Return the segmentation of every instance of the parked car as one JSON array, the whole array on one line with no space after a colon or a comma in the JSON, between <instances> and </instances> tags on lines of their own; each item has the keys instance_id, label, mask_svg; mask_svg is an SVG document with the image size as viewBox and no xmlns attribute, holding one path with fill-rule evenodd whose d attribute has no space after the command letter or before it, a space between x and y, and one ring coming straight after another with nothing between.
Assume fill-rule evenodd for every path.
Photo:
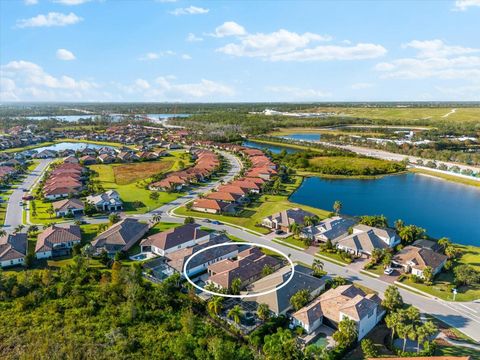
<instances>
[{"instance_id":1,"label":"parked car","mask_svg":"<svg viewBox=\"0 0 480 360\"><path fill-rule=\"evenodd\" d=\"M390 267L389 267L385 269L384 272L385 275L391 275L393 273L394 269Z\"/></svg>"},{"instance_id":2,"label":"parked car","mask_svg":"<svg viewBox=\"0 0 480 360\"><path fill-rule=\"evenodd\" d=\"M19 204L19 206L23 206L24 205L23 201L20 201Z\"/></svg>"},{"instance_id":3,"label":"parked car","mask_svg":"<svg viewBox=\"0 0 480 360\"><path fill-rule=\"evenodd\" d=\"M34 196L32 195L26 195L22 197L22 200L29 201L29 200L33 200L34 198Z\"/></svg>"},{"instance_id":4,"label":"parked car","mask_svg":"<svg viewBox=\"0 0 480 360\"><path fill-rule=\"evenodd\" d=\"M214 220L215 221L211 221L212 224L217 225L221 225L222 223L218 221Z\"/></svg>"},{"instance_id":5,"label":"parked car","mask_svg":"<svg viewBox=\"0 0 480 360\"><path fill-rule=\"evenodd\" d=\"M275 232L276 235L280 235L284 233L284 231L280 229L277 229Z\"/></svg>"}]
</instances>

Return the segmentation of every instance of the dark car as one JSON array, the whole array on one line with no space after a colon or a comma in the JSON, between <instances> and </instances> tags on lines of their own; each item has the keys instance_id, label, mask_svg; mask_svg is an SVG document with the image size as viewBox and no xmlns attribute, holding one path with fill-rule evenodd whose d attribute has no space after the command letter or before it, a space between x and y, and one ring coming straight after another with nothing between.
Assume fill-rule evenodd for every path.
<instances>
[{"instance_id":1,"label":"dark car","mask_svg":"<svg viewBox=\"0 0 480 360\"><path fill-rule=\"evenodd\" d=\"M221 225L222 223L218 221L215 220L215 221L210 222L215 225Z\"/></svg>"},{"instance_id":2,"label":"dark car","mask_svg":"<svg viewBox=\"0 0 480 360\"><path fill-rule=\"evenodd\" d=\"M32 195L26 195L22 197L22 200L29 201L29 200L33 200L34 198L34 196Z\"/></svg>"},{"instance_id":3,"label":"dark car","mask_svg":"<svg viewBox=\"0 0 480 360\"><path fill-rule=\"evenodd\" d=\"M275 233L276 235L280 235L284 233L284 231L280 229L276 230Z\"/></svg>"}]
</instances>

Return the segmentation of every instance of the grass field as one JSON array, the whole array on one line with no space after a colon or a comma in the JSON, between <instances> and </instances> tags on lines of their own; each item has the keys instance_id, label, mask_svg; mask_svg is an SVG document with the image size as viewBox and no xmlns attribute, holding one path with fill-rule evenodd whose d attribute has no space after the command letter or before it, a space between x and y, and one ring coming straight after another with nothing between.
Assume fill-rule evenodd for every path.
<instances>
[{"instance_id":1,"label":"grass field","mask_svg":"<svg viewBox=\"0 0 480 360\"><path fill-rule=\"evenodd\" d=\"M432 176L443 179L449 181L460 183L466 185L474 186L476 187L480 187L480 181L473 180L453 175L451 175L440 173L434 171L430 171L422 169L414 168L410 168L409 171L412 172Z\"/></svg>"},{"instance_id":2,"label":"grass field","mask_svg":"<svg viewBox=\"0 0 480 360\"><path fill-rule=\"evenodd\" d=\"M175 160L169 160L167 158L159 161L151 162L134 163L128 164L111 165L114 173L115 181L118 185L124 185L129 184L136 181L145 179L159 173L165 173L171 170L174 164L175 164Z\"/></svg>"},{"instance_id":3,"label":"grass field","mask_svg":"<svg viewBox=\"0 0 480 360\"><path fill-rule=\"evenodd\" d=\"M362 118L385 120L437 120L460 121L465 121L480 122L480 107L462 108L456 108L455 113L450 113L453 109L450 107L440 108L400 107L377 108L367 107L319 107L317 108L309 109L313 112L333 112L340 116L343 115ZM443 117L449 113L451 114L446 117Z\"/></svg>"},{"instance_id":4,"label":"grass field","mask_svg":"<svg viewBox=\"0 0 480 360\"><path fill-rule=\"evenodd\" d=\"M293 203L288 200L288 196L301 184L302 177L295 177L295 182L291 184L285 184L281 195L263 195L256 201L246 206L243 211L236 216L206 214L194 211L188 210L183 206L175 211L176 214L187 216L206 217L216 220L230 223L250 229L263 234L271 232L267 229L257 225L263 218L279 211L294 207L299 207L316 214L321 218L326 218L330 212L323 210Z\"/></svg>"},{"instance_id":5,"label":"grass field","mask_svg":"<svg viewBox=\"0 0 480 360\"><path fill-rule=\"evenodd\" d=\"M337 130L322 128L283 128L267 134L270 136L285 136L294 134L298 133L307 134L320 134L343 135L347 134L352 135L366 136L375 137L382 135L382 132L364 131L359 131L356 129L351 129L345 128L341 131L342 130Z\"/></svg>"}]
</instances>

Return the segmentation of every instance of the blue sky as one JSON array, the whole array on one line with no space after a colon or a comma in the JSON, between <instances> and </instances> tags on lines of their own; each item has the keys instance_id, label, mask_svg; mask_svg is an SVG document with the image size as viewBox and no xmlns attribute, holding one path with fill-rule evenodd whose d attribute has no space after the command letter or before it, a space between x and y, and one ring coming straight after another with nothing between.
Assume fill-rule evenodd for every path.
<instances>
[{"instance_id":1,"label":"blue sky","mask_svg":"<svg viewBox=\"0 0 480 360\"><path fill-rule=\"evenodd\" d=\"M223 1L145 0L0 0L0 101L174 101L197 102L254 101L389 101L480 100L480 0L410 1Z\"/></svg>"}]
</instances>

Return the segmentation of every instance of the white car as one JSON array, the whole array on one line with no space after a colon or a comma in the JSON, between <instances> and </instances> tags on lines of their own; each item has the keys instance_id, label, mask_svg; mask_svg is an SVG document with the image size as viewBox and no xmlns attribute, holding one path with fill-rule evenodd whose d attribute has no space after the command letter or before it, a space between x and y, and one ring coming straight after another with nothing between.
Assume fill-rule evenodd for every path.
<instances>
[{"instance_id":1,"label":"white car","mask_svg":"<svg viewBox=\"0 0 480 360\"><path fill-rule=\"evenodd\" d=\"M394 269L390 267L389 267L385 269L384 272L385 275L391 275L393 273Z\"/></svg>"}]
</instances>

